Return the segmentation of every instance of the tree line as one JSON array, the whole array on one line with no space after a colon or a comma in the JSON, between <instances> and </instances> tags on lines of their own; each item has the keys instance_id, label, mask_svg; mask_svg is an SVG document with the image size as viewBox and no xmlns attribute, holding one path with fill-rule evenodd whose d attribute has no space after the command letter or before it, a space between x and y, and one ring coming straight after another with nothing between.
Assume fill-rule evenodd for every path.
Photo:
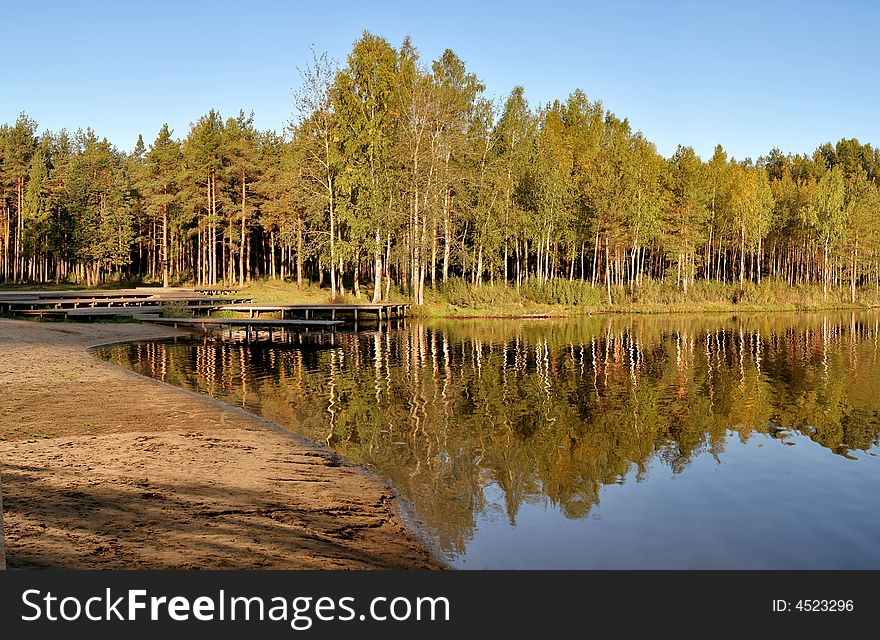
<instances>
[{"instance_id":1,"label":"tree line","mask_svg":"<svg viewBox=\"0 0 880 640\"><path fill-rule=\"evenodd\" d=\"M364 32L341 66L324 54L313 54L294 97L294 117L283 132L257 130L251 113L225 119L214 109L193 123L182 139L164 125L148 148L140 135L132 152L121 152L92 130L37 133L37 124L23 113L13 125L0 125L0 228L3 282L80 282L93 286L109 278L154 280L164 283L243 284L258 276L329 285L332 299L347 294L376 301L403 294L423 303L426 291L455 278L471 285L545 283L556 279L581 280L605 291L609 303L620 288L636 291L647 280L668 280L686 292L698 279L744 285L767 278L828 289L847 287L854 302L859 287L880 285L880 151L851 138L823 145L810 155L784 154L777 148L758 160L730 158L720 145L708 160L682 145L667 159L639 132L578 89L565 99L531 108L520 86L501 101L487 97L484 85L450 49L427 65L407 38L398 49L379 36Z\"/></svg>"}]
</instances>

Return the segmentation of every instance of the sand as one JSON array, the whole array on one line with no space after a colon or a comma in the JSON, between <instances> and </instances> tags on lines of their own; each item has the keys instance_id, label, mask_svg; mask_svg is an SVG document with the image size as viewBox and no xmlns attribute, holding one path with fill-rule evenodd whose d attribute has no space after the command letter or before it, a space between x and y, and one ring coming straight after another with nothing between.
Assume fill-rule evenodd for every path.
<instances>
[{"instance_id":1,"label":"sand","mask_svg":"<svg viewBox=\"0 0 880 640\"><path fill-rule=\"evenodd\" d=\"M129 372L93 357L86 349L97 344L174 335L176 330L129 323L54 323L0 320L0 465L7 568L329 568L441 568L412 527L407 508L385 481L324 447L293 434L279 426L225 404Z\"/></svg>"}]
</instances>

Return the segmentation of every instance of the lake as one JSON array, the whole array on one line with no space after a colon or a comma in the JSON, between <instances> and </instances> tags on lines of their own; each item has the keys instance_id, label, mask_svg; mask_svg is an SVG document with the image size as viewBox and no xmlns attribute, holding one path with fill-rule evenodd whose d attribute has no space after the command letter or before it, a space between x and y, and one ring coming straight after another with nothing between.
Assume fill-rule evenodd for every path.
<instances>
[{"instance_id":1,"label":"lake","mask_svg":"<svg viewBox=\"0 0 880 640\"><path fill-rule=\"evenodd\" d=\"M462 568L880 568L880 312L831 312L810 314L602 316L563 319L408 321L381 330L283 335L249 344L242 334L210 334L196 338L120 344L98 350L99 356L143 374L240 406L325 444L389 479L412 505L424 531L451 566Z\"/></svg>"}]
</instances>

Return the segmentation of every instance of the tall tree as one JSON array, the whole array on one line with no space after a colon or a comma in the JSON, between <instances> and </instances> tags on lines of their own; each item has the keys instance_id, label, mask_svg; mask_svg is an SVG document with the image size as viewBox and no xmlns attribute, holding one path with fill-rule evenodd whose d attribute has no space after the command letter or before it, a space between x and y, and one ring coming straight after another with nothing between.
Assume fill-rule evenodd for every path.
<instances>
[{"instance_id":1,"label":"tall tree","mask_svg":"<svg viewBox=\"0 0 880 640\"><path fill-rule=\"evenodd\" d=\"M218 272L217 248L219 220L218 210L223 209L223 198L221 194L219 208L217 178L224 165L222 150L223 142L223 122L218 112L212 110L193 125L183 145L183 154L186 170L185 177L189 189L188 200L194 205L198 222L198 245L197 280L202 285L216 285ZM195 195L200 191L205 194L204 207L198 204L200 199Z\"/></svg>"},{"instance_id":2,"label":"tall tree","mask_svg":"<svg viewBox=\"0 0 880 640\"><path fill-rule=\"evenodd\" d=\"M232 186L232 193L237 197L240 211L237 274L239 285L244 285L246 277L250 277L249 269L246 269L247 259L248 219L253 216L255 209L253 202L248 200L249 185L256 181L259 164L259 135L254 126L252 113L246 116L242 110L237 118L227 120L224 132L224 153L228 160L227 166L228 180ZM234 223L230 214L229 226L230 232L230 261L235 253L232 249L232 230ZM271 265L274 270L274 235L272 235L273 254L271 258Z\"/></svg>"},{"instance_id":3,"label":"tall tree","mask_svg":"<svg viewBox=\"0 0 880 640\"><path fill-rule=\"evenodd\" d=\"M146 157L149 172L148 201L151 209L160 212L162 229L161 244L161 266L163 287L168 287L170 278L169 241L169 212L177 198L177 191L182 153L180 143L173 138L167 122L161 128Z\"/></svg>"},{"instance_id":4,"label":"tall tree","mask_svg":"<svg viewBox=\"0 0 880 640\"><path fill-rule=\"evenodd\" d=\"M19 116L14 126L4 126L0 134L0 152L3 160L0 166L0 187L2 187L2 203L4 214L4 279L12 279L19 281L25 277L26 266L24 256L24 201L26 190L26 182L36 145L35 135L37 126L35 121L22 112Z\"/></svg>"},{"instance_id":5,"label":"tall tree","mask_svg":"<svg viewBox=\"0 0 880 640\"><path fill-rule=\"evenodd\" d=\"M293 125L299 135L307 179L314 185L313 191L316 199L320 202L329 222L329 231L326 235L329 247L329 268L331 284L331 301L337 298L337 261L336 242L337 226L336 211L338 190L337 177L339 173L340 158L338 140L341 135L335 111L334 96L334 82L337 72L337 64L325 53L318 55L313 51L311 64L301 71L301 86L295 95L298 116Z\"/></svg>"},{"instance_id":6,"label":"tall tree","mask_svg":"<svg viewBox=\"0 0 880 640\"><path fill-rule=\"evenodd\" d=\"M816 224L823 249L823 259L822 263L823 277L823 293L826 300L831 275L830 262L837 245L844 233L846 218L846 185L843 170L840 166L834 166L831 170L826 172L819 182L815 197L814 207Z\"/></svg>"},{"instance_id":7,"label":"tall tree","mask_svg":"<svg viewBox=\"0 0 880 640\"><path fill-rule=\"evenodd\" d=\"M530 159L535 141L535 122L525 97L523 87L517 86L508 96L496 127L497 151L499 158L500 189L503 195L501 220L504 236L503 279L508 281L509 253L509 244L513 244L516 258L515 281L518 288L522 284L524 265L521 258L526 248L520 248L520 241L525 239L526 225L526 212L520 187L524 181L530 165Z\"/></svg>"},{"instance_id":8,"label":"tall tree","mask_svg":"<svg viewBox=\"0 0 880 640\"><path fill-rule=\"evenodd\" d=\"M370 236L373 241L375 263L381 251L381 233L392 207L393 159L395 136L395 108L399 109L399 115L404 118L407 109L411 109L415 78L417 74L415 50L409 49L408 58L401 61L401 72L408 75L409 83L398 72L398 54L384 38L365 32L354 45L345 66L337 76L333 91L334 109L339 127L342 174L340 185L346 196L340 203L345 212L350 232L349 256L358 261L361 249ZM418 206L418 195L409 192L410 208ZM381 272L374 275L374 292L381 287ZM412 237L407 235L411 255L414 248ZM421 125L413 120L415 127Z\"/></svg>"}]
</instances>

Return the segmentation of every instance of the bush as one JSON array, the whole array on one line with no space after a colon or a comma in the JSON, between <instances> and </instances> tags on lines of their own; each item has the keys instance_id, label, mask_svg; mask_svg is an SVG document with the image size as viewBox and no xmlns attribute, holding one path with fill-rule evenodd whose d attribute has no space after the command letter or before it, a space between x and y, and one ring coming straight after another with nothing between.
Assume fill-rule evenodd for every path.
<instances>
[{"instance_id":1,"label":"bush","mask_svg":"<svg viewBox=\"0 0 880 640\"><path fill-rule=\"evenodd\" d=\"M556 278L544 283L536 279L527 279L522 286L522 296L529 301L541 304L592 307L593 308L603 306L607 301L607 294L604 288L592 286L590 282L579 280L572 280Z\"/></svg>"},{"instance_id":2,"label":"bush","mask_svg":"<svg viewBox=\"0 0 880 640\"><path fill-rule=\"evenodd\" d=\"M436 296L439 301L454 306L468 308L476 308L496 306L521 306L524 300L516 288L501 284L486 284L472 285L462 278L451 278L444 283L441 283L438 287Z\"/></svg>"},{"instance_id":3,"label":"bush","mask_svg":"<svg viewBox=\"0 0 880 640\"><path fill-rule=\"evenodd\" d=\"M162 303L162 316L165 317L178 317L176 318L185 317L191 315L189 308L185 302L177 301L171 301Z\"/></svg>"}]
</instances>

